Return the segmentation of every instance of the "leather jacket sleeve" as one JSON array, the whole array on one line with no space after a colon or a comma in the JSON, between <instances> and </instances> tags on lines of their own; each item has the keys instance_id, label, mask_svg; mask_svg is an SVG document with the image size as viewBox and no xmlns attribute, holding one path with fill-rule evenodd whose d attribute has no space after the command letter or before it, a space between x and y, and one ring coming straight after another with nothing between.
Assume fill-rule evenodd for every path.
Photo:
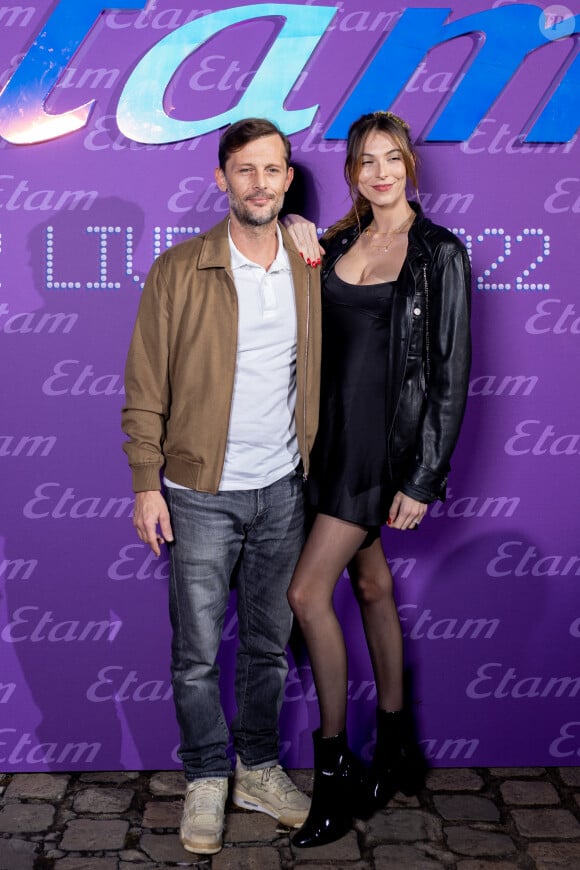
<instances>
[{"instance_id":1,"label":"leather jacket sleeve","mask_svg":"<svg viewBox=\"0 0 580 870\"><path fill-rule=\"evenodd\" d=\"M464 413L469 382L469 373L471 361L470 314L471 271L468 257L462 243L450 236L439 243L433 252L432 267L427 271L428 291L428 312L425 337L426 369L426 387L415 445L415 456L400 488L403 493L424 503L429 503L438 498L444 499L449 462L457 441Z\"/></svg>"}]
</instances>

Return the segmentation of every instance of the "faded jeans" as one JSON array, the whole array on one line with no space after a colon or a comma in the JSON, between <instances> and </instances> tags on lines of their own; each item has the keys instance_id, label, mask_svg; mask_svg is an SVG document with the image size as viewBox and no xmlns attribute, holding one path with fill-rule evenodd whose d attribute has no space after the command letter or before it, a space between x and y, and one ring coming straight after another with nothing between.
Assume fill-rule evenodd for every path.
<instances>
[{"instance_id":1,"label":"faded jeans","mask_svg":"<svg viewBox=\"0 0 580 870\"><path fill-rule=\"evenodd\" d=\"M249 491L220 491L217 495L169 487L166 492L175 541L171 546L170 614L173 629L172 652L172 684L181 739L179 755L182 760L186 779L229 776L231 765L226 753L229 734L220 698L218 657L232 574L236 575L239 636L235 681L237 712L232 723L233 746L246 768L254 769L278 762L279 738L278 723L287 671L286 648L293 622L286 594L304 539L304 507L302 473L294 472L269 486Z\"/></svg>"}]
</instances>

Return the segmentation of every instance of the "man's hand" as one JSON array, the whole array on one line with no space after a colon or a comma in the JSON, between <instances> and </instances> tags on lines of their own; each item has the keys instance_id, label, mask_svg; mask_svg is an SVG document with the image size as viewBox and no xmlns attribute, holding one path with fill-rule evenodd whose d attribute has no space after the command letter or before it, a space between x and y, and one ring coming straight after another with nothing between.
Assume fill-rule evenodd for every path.
<instances>
[{"instance_id":1,"label":"man's hand","mask_svg":"<svg viewBox=\"0 0 580 870\"><path fill-rule=\"evenodd\" d=\"M408 496L399 491L394 497L389 513L387 524L390 528L404 530L413 529L417 527L423 518L427 510L427 505Z\"/></svg>"},{"instance_id":2,"label":"man's hand","mask_svg":"<svg viewBox=\"0 0 580 870\"><path fill-rule=\"evenodd\" d=\"M298 215L292 214L288 214L281 221L289 233L297 249L302 257L308 265L314 268L321 264L321 259L324 254L324 250L319 244L315 224Z\"/></svg>"},{"instance_id":3,"label":"man's hand","mask_svg":"<svg viewBox=\"0 0 580 870\"><path fill-rule=\"evenodd\" d=\"M148 544L156 556L160 556L160 545L168 541L173 541L173 536L167 504L161 493L162 492L154 491L137 492L135 499L133 522L140 540ZM160 533L156 530L159 524Z\"/></svg>"}]
</instances>

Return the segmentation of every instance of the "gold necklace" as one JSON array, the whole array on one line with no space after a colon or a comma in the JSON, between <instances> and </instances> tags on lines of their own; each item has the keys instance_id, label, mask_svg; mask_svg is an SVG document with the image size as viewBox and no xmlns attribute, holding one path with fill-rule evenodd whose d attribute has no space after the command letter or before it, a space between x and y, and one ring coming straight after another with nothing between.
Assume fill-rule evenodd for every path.
<instances>
[{"instance_id":1,"label":"gold necklace","mask_svg":"<svg viewBox=\"0 0 580 870\"><path fill-rule=\"evenodd\" d=\"M380 250L387 254L394 241L395 236L405 233L411 226L415 218L415 212L411 211L410 215L405 220L402 224L387 232L381 232L371 229L370 224L364 231L364 235L370 238L375 235L378 236L386 236L391 241L387 241L386 244L378 245L373 245L369 243L369 247Z\"/></svg>"}]
</instances>

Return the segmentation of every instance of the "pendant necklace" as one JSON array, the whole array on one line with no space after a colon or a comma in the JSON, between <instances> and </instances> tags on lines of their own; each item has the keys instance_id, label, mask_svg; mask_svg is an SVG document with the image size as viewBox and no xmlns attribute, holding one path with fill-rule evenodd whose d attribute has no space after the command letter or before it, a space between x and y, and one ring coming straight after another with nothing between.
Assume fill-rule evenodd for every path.
<instances>
[{"instance_id":1,"label":"pendant necklace","mask_svg":"<svg viewBox=\"0 0 580 870\"><path fill-rule=\"evenodd\" d=\"M410 215L406 219L403 223L388 232L382 233L372 229L370 225L363 231L365 236L372 238L372 236L386 236L387 240L385 244L377 245L370 244L369 246L387 253L392 245L394 241L395 236L405 233L409 229L415 218L415 212L411 211Z\"/></svg>"}]
</instances>

